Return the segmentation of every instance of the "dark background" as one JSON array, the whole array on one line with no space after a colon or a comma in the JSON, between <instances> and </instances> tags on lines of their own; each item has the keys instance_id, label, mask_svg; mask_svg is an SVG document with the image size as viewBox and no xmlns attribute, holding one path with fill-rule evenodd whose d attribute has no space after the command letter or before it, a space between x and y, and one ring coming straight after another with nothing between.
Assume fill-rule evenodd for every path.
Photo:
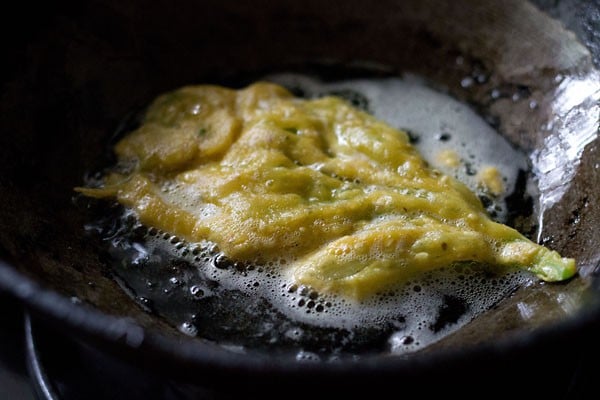
<instances>
[{"instance_id":1,"label":"dark background","mask_svg":"<svg viewBox=\"0 0 600 400\"><path fill-rule=\"evenodd\" d=\"M28 374L25 359L24 334L24 311L21 305L0 290L0 400L32 400L36 398ZM561 20L568 29L572 30L591 51L595 65L600 68L600 0L533 0L532 2L552 16ZM62 3L49 5L44 3L32 4L25 2L17 6L18 8L5 15L6 19L11 18L21 23L22 30L1 31L3 38L1 43L5 51L16 50L25 43L32 29L45 23L45 17L52 7L68 7L68 3ZM595 398L591 394L597 395L594 379L593 361L600 359L600 343L589 353L582 355L579 365L573 366L572 373L573 377L565 381L567 395L567 399L580 399ZM10 56L4 62L3 68L10 67Z\"/></svg>"}]
</instances>

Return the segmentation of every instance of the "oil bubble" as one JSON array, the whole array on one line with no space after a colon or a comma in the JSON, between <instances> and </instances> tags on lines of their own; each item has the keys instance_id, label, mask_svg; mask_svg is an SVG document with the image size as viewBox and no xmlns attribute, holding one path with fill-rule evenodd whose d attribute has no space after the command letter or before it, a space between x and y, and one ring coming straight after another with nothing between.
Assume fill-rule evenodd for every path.
<instances>
[{"instance_id":1,"label":"oil bubble","mask_svg":"<svg viewBox=\"0 0 600 400\"><path fill-rule=\"evenodd\" d=\"M179 327L179 330L183 333L189 336L193 337L197 335L198 331L195 325L188 321L185 321L187 322L183 322Z\"/></svg>"}]
</instances>

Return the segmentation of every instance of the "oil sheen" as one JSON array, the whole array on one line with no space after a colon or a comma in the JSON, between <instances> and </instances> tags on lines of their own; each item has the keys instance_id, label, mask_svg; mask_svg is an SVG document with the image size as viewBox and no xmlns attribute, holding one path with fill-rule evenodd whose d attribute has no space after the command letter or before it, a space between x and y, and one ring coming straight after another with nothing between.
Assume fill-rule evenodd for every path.
<instances>
[{"instance_id":1,"label":"oil sheen","mask_svg":"<svg viewBox=\"0 0 600 400\"><path fill-rule=\"evenodd\" d=\"M170 232L142 224L131 210L116 206L87 227L102 238L111 257L118 281L142 307L165 318L185 334L202 338L239 352L264 351L292 352L301 361L320 359L329 360L369 353L405 354L417 351L455 331L503 299L519 287L533 282L532 274L517 268L494 268L484 263L465 262L429 271L360 299L300 284L285 273L286 258L251 263L231 261L214 242L206 241L189 241ZM265 76L263 80L279 84L307 98L318 98L328 95L340 96L395 128L408 132L412 143L429 164L464 183L479 197L494 220L505 224L513 216L508 199L518 191L523 196L531 196L520 179L528 168L526 157L507 142L468 106L431 87L416 77L364 79L324 82L313 77L287 73Z\"/></svg>"}]
</instances>

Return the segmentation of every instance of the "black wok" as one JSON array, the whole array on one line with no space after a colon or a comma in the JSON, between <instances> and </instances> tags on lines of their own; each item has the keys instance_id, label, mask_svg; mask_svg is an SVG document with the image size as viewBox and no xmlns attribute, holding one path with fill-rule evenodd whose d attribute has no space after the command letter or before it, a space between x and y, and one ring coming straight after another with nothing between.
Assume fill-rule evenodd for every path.
<instances>
[{"instance_id":1,"label":"black wok","mask_svg":"<svg viewBox=\"0 0 600 400\"><path fill-rule=\"evenodd\" d=\"M597 276L600 259L600 141L598 133L600 77L591 52L598 44L582 45L573 34L527 1L435 1L327 2L310 0L299 2L116 2L79 2L41 9L43 17L29 16L23 21L27 29L7 47L12 55L4 78L1 104L0 169L0 288L23 302L33 315L62 333L122 359L182 382L217 387L225 393L244 392L270 396L304 397L319 392L351 396L361 387L406 389L417 388L423 395L440 387L457 394L492 384L498 393L513 393L517 383L525 386L521 393L552 394L552 383L564 381L580 353L588 350L600 331L600 283ZM422 351L406 356L375 355L340 363L299 362L289 357L237 353L183 334L159 315L146 312L115 280L98 245L83 234L87 216L73 200L73 187L81 185L86 173L99 170L110 162L109 142L124 118L160 93L190 83L244 84L265 73L291 70L322 73L327 78L400 75L405 72L421 75L472 107L513 144L529 155L541 194L534 206L541 219L531 233L546 245L578 260L579 274L567 283L524 288L463 328ZM527 319L519 311L525 305L536 311ZM597 4L589 3L585 12L600 14ZM223 377L236 384L221 386ZM280 388L298 388L281 393Z\"/></svg>"}]
</instances>

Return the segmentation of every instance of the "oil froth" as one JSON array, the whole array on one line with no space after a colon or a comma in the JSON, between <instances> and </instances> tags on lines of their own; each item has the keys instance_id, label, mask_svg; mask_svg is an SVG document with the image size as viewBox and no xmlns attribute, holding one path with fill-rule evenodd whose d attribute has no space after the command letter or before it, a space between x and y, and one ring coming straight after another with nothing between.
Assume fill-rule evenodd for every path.
<instances>
[{"instance_id":1,"label":"oil froth","mask_svg":"<svg viewBox=\"0 0 600 400\"><path fill-rule=\"evenodd\" d=\"M362 302L329 294L323 295L305 286L299 286L279 272L285 269L275 262L264 265L244 264L231 261L211 242L189 243L158 229L146 229L125 212L118 232L111 240L110 255L121 263L114 265L116 271L135 295L140 305L166 318L184 334L213 340L223 346L236 346L247 351L267 350L284 352L295 348L301 354L313 353L323 358L378 352L401 354L417 351L453 332L530 280L530 276L519 270L495 270L485 266L467 263L424 274L388 291L376 295Z\"/></svg>"},{"instance_id":2,"label":"oil froth","mask_svg":"<svg viewBox=\"0 0 600 400\"><path fill-rule=\"evenodd\" d=\"M290 259L273 260L267 263L243 263L232 261L212 242L189 243L167 232L141 225L131 212L123 209L117 227L107 232L104 226L109 218L101 220L94 230L103 232L116 272L142 307L165 318L186 335L199 337L239 351L295 351L299 360L336 359L340 356L379 352L398 354L415 352L455 331L529 281L532 276L520 270L496 270L489 266L466 263L423 274L395 288L361 301L316 292L309 287L296 285L280 266L294 261ZM510 214L508 198L518 187L520 174L527 169L527 160L468 107L431 88L417 78L370 79L325 83L303 75L281 74L264 78L291 88L300 88L307 98L336 93L393 126L408 131L414 144L429 163L462 181L478 194L491 215L499 222L507 222ZM488 194L478 185L477 172L491 165L499 170L505 192ZM193 192L188 195L168 183L161 188L165 197L177 193L171 200L182 209L198 209ZM435 160L441 149L457 154L458 165L446 165ZM205 206L199 214L208 216L214 211Z\"/></svg>"}]
</instances>

